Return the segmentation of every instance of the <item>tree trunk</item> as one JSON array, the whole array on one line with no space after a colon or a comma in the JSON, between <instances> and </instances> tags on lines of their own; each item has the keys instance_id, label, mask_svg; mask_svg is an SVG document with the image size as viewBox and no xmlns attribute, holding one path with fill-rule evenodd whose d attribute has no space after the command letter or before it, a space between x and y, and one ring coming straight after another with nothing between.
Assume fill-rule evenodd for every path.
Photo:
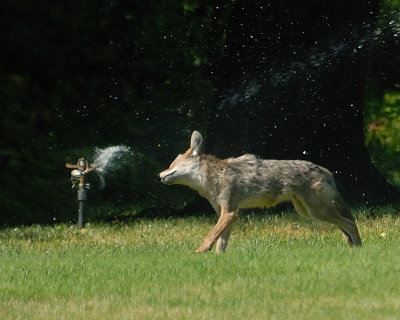
<instances>
[{"instance_id":1,"label":"tree trunk","mask_svg":"<svg viewBox=\"0 0 400 320\"><path fill-rule=\"evenodd\" d=\"M334 173L339 187L348 201L367 203L392 200L396 192L376 170L364 145L363 120L363 101L371 35L379 8L379 3L372 1L324 1L312 0L300 2L295 0L279 1L258 1L238 0L232 12L227 32L225 52L216 71L216 78L220 80L215 111L210 121L209 142L212 151L222 157L236 156L246 152L257 154L265 158L289 159L306 159L326 167Z\"/></svg>"}]
</instances>

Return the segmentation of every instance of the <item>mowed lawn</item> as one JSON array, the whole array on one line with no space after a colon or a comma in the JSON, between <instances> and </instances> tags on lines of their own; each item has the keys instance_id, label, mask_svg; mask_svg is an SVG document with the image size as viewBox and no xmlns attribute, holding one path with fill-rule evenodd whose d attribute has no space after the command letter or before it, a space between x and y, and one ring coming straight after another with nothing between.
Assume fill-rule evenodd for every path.
<instances>
[{"instance_id":1,"label":"mowed lawn","mask_svg":"<svg viewBox=\"0 0 400 320\"><path fill-rule=\"evenodd\" d=\"M226 253L217 256L213 251L199 255L192 253L216 221L216 217L193 217L136 221L130 223L90 224L82 231L72 225L38 226L0 229L0 319L247 319L400 319L400 218L395 208L386 208L353 210L357 220L363 242L363 248L349 248L344 241L339 230L325 223L303 219L290 212L279 214L254 214L247 212L243 213L234 229Z\"/></svg>"}]
</instances>

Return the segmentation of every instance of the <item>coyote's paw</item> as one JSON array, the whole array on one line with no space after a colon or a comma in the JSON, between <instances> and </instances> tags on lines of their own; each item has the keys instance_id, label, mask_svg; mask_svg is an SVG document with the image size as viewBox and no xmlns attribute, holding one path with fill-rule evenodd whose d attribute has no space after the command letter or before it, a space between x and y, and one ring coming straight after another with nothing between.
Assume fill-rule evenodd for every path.
<instances>
[{"instance_id":1,"label":"coyote's paw","mask_svg":"<svg viewBox=\"0 0 400 320\"><path fill-rule=\"evenodd\" d=\"M203 253L210 250L212 247L212 243L210 244L208 244L205 240L200 247L196 250L195 249L194 253Z\"/></svg>"}]
</instances>

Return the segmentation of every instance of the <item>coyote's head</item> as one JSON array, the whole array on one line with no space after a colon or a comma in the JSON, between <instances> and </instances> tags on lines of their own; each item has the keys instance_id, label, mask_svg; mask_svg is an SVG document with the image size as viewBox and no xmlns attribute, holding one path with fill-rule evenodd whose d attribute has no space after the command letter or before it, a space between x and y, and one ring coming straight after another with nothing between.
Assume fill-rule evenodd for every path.
<instances>
[{"instance_id":1,"label":"coyote's head","mask_svg":"<svg viewBox=\"0 0 400 320\"><path fill-rule=\"evenodd\" d=\"M190 187L194 187L198 182L200 178L200 169L199 165L201 149L203 139L201 135L198 131L193 131L191 138L190 147L184 154L179 154L171 164L169 168L163 171L159 175L161 181L166 184L179 184L186 185Z\"/></svg>"}]
</instances>

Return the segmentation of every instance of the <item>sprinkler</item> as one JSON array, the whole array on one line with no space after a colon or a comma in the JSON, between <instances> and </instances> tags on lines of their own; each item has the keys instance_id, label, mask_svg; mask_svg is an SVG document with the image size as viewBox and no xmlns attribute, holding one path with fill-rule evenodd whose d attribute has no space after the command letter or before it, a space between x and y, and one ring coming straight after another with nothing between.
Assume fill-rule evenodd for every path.
<instances>
[{"instance_id":1,"label":"sprinkler","mask_svg":"<svg viewBox=\"0 0 400 320\"><path fill-rule=\"evenodd\" d=\"M89 164L88 160L84 158L79 158L76 165L68 163L64 164L66 168L75 169L71 171L71 176L72 188L77 188L77 198L79 206L78 211L78 224L79 228L84 229L84 203L87 198L87 190L90 190L90 184L85 182L85 178L88 173L94 171L102 165L91 163L93 164Z\"/></svg>"}]
</instances>

